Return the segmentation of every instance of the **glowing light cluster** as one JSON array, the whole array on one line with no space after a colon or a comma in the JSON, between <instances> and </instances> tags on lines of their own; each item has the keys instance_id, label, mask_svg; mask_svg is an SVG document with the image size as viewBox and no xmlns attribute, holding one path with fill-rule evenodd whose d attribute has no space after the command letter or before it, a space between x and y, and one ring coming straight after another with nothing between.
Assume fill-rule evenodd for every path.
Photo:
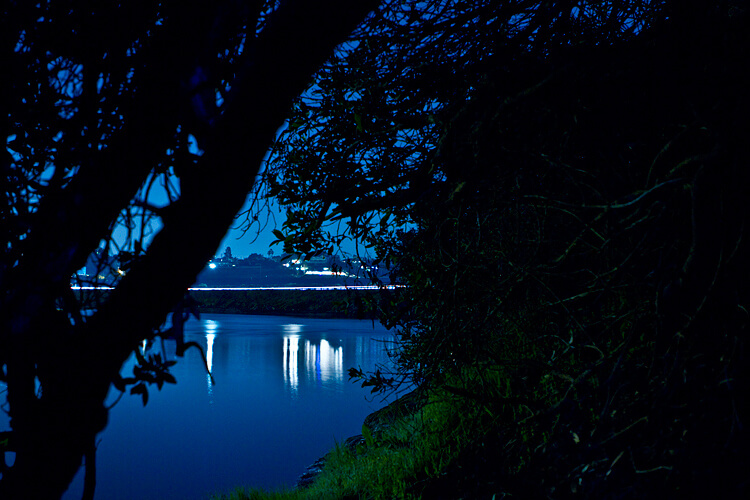
<instances>
[{"instance_id":1,"label":"glowing light cluster","mask_svg":"<svg viewBox=\"0 0 750 500\"><path fill-rule=\"evenodd\" d=\"M284 332L283 341L283 369L285 385L289 387L294 395L298 392L300 381L300 367L302 367L304 379L324 384L333 383L343 383L344 378L343 357L343 346L335 347L326 339L321 339L319 345L306 339L302 350L300 345L302 336L303 325L293 324L283 325Z\"/></svg>"}]
</instances>

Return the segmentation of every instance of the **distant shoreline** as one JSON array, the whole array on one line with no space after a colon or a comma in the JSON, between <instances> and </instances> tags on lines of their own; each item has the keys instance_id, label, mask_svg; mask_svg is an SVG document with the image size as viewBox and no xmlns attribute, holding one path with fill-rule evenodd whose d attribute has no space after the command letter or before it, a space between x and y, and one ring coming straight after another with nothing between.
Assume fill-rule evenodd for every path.
<instances>
[{"instance_id":1,"label":"distant shoreline","mask_svg":"<svg viewBox=\"0 0 750 500\"><path fill-rule=\"evenodd\" d=\"M286 288L216 289L195 288L190 290L190 295L197 303L199 312L210 313L241 314L276 315L333 318L375 319L376 315L375 310L379 291L375 289L324 289L312 287L302 289Z\"/></svg>"},{"instance_id":2,"label":"distant shoreline","mask_svg":"<svg viewBox=\"0 0 750 500\"><path fill-rule=\"evenodd\" d=\"M197 287L188 289L190 296L196 301L199 312L208 313L273 315L330 318L376 319L376 305L380 298L380 294L389 292L373 287L345 287L315 286L303 287L285 286L283 287L219 288ZM73 287L74 292L82 303L91 301L95 303L111 291L110 287Z\"/></svg>"}]
</instances>

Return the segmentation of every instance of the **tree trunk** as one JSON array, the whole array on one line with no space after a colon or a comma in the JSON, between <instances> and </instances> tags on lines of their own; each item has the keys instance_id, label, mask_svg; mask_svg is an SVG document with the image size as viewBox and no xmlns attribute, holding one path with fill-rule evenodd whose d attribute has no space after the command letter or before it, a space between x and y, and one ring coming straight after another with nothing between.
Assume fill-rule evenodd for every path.
<instances>
[{"instance_id":1,"label":"tree trunk","mask_svg":"<svg viewBox=\"0 0 750 500\"><path fill-rule=\"evenodd\" d=\"M160 327L216 249L251 188L263 158L294 97L305 89L311 76L331 52L378 2L373 0L353 3L340 0L318 2L284 2L242 58L221 118L201 131L200 192L184 193L163 218L164 227L147 250L92 317L74 322L57 311L59 299L65 296L69 279L98 241L100 230L117 211L112 199L102 201L100 196L102 172L111 172L109 163L81 168L71 186L54 197L46 198L24 247L24 261L14 268L12 277L0 276L6 293L2 300L2 360L6 367L15 464L3 470L0 491L1 499L56 499L65 492L85 457L92 457L96 435L106 427L107 411L103 406L110 385L137 344ZM119 143L121 151L110 150L107 157L128 159L140 145L131 143L133 138L148 143L144 150L154 155L159 146L143 134L135 133ZM119 168L117 175L127 177L128 190L117 190L120 203L158 158L140 158L148 167ZM79 214L108 214L97 218L95 231L82 225ZM139 117L153 102L134 102ZM90 476L85 495L90 495ZM117 161L121 167L129 162Z\"/></svg>"}]
</instances>

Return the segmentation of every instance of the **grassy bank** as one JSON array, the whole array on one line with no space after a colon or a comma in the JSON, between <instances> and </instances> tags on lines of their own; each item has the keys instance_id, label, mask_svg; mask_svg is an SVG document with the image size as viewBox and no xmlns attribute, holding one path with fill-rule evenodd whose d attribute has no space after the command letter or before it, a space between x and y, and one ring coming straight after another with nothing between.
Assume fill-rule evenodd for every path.
<instances>
[{"instance_id":1,"label":"grassy bank","mask_svg":"<svg viewBox=\"0 0 750 500\"><path fill-rule=\"evenodd\" d=\"M416 405L389 406L390 415L379 412L366 419L361 438L336 447L327 456L323 470L307 488L276 492L242 489L216 496L213 500L283 499L506 498L703 498L719 485L729 498L746 498L747 442L742 435L734 440L735 426L742 424L737 393L729 392L726 373L736 373L735 362L724 358L709 363L683 342L670 351L673 357L702 363L696 368L689 366L675 373L659 369L662 359L649 335L635 334L629 331L610 333L611 346L554 352L562 360L554 370L537 360L544 346L525 344L523 355L463 368L434 380ZM505 343L512 349L514 340L509 333ZM618 392L610 391L614 379Z\"/></svg>"},{"instance_id":2,"label":"grassy bank","mask_svg":"<svg viewBox=\"0 0 750 500\"><path fill-rule=\"evenodd\" d=\"M362 436L338 445L326 455L322 472L306 487L268 491L240 487L230 492L218 494L211 500L293 500L326 499L372 499L376 500L434 498L492 498L494 493L502 493L502 488L487 478L493 476L498 462L493 456L503 450L499 432L508 416L491 409L485 404L467 398L460 394L478 383L494 384L499 391L502 385L493 368L481 372L466 373L460 379L454 378L429 391L409 394L366 418L362 428Z\"/></svg>"},{"instance_id":3,"label":"grassy bank","mask_svg":"<svg viewBox=\"0 0 750 500\"><path fill-rule=\"evenodd\" d=\"M437 392L427 397L408 396L369 416L362 428L362 436L337 446L326 455L324 469L308 487L294 489L286 489L269 492L257 489L239 488L231 492L217 495L212 500L280 500L354 498L390 499L399 498L421 498L421 486L431 483L449 465L471 439L477 429L479 413L459 404L455 398L446 393Z\"/></svg>"}]
</instances>

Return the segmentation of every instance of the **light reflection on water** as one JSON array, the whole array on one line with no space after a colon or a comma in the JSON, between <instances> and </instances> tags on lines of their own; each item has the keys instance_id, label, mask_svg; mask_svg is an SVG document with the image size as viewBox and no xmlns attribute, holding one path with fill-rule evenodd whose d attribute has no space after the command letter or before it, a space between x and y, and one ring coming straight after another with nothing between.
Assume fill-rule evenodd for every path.
<instances>
[{"instance_id":1,"label":"light reflection on water","mask_svg":"<svg viewBox=\"0 0 750 500\"><path fill-rule=\"evenodd\" d=\"M387 404L379 399L367 398L369 391L349 382L346 371L350 366L370 370L389 361L381 342L391 337L385 329L368 321L315 319L232 315L203 315L201 321L186 322L185 342L197 342L204 349L205 361L196 349L188 349L172 370L178 384L166 384L160 392L151 387L148 405L144 409L139 398L126 396L112 409L109 427L101 434L97 454L97 499L201 499L206 492L215 492L240 485L269 488L293 484L304 468L349 436L360 433L364 416ZM82 477L80 473L64 500L81 498ZM175 359L175 342L166 341L163 353L167 359ZM123 369L123 376L131 376L132 362ZM160 353L162 343L158 342L149 348ZM212 384L205 367L210 369L216 383Z\"/></svg>"},{"instance_id":2,"label":"light reflection on water","mask_svg":"<svg viewBox=\"0 0 750 500\"><path fill-rule=\"evenodd\" d=\"M334 347L325 339L321 339L320 344L316 345L307 340L305 346L305 350L307 362L307 374L314 374L316 382L331 382L339 386L344 381L343 362L343 346Z\"/></svg>"},{"instance_id":3,"label":"light reflection on water","mask_svg":"<svg viewBox=\"0 0 750 500\"><path fill-rule=\"evenodd\" d=\"M213 382L211 376L213 369L213 348L219 323L215 320L207 319L204 321L204 325L206 344L206 349L205 353L206 357L206 367L208 372L206 376L207 391L209 396L210 403L213 403Z\"/></svg>"},{"instance_id":4,"label":"light reflection on water","mask_svg":"<svg viewBox=\"0 0 750 500\"><path fill-rule=\"evenodd\" d=\"M317 343L313 340L304 339L304 349L300 351L300 342L303 333L304 325L296 324L287 324L282 326L284 331L283 342L283 369L285 386L289 389L292 395L297 396L300 382L300 366L303 366L302 373L306 381L315 381L319 386L325 383L334 389L339 388L344 382L343 355L344 351L343 345L334 346L325 338L321 338Z\"/></svg>"},{"instance_id":5,"label":"light reflection on water","mask_svg":"<svg viewBox=\"0 0 750 500\"><path fill-rule=\"evenodd\" d=\"M215 333L208 333L209 331L207 328L206 339L206 359L207 371L210 372L206 374L207 388L209 396L211 396L213 392L213 382L211 378L211 373L213 369L213 346L216 335Z\"/></svg>"},{"instance_id":6,"label":"light reflection on water","mask_svg":"<svg viewBox=\"0 0 750 500\"><path fill-rule=\"evenodd\" d=\"M335 345L326 338L322 338L317 341L304 338L304 348L300 350L300 344L304 334L305 325L299 324L284 324L283 329L283 369L285 386L289 389L292 395L297 396L300 382L300 370L305 381L314 381L321 387L325 384L329 390L340 390L345 382L344 371L344 345Z\"/></svg>"},{"instance_id":7,"label":"light reflection on water","mask_svg":"<svg viewBox=\"0 0 750 500\"><path fill-rule=\"evenodd\" d=\"M289 334L284 336L283 340L284 342L283 348L284 352L283 361L284 379L285 385L291 386L292 392L296 394L298 386L298 362L299 340L299 335Z\"/></svg>"}]
</instances>

